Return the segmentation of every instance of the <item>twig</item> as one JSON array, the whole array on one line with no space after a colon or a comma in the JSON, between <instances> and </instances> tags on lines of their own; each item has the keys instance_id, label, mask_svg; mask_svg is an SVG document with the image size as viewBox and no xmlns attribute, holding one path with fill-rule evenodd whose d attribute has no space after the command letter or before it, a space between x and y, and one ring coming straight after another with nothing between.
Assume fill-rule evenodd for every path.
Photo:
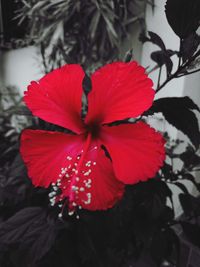
<instances>
[{"instance_id":1,"label":"twig","mask_svg":"<svg viewBox=\"0 0 200 267\"><path fill-rule=\"evenodd\" d=\"M162 65L159 69L159 72L157 84L157 88L159 88L160 84L161 75L162 71Z\"/></svg>"},{"instance_id":2,"label":"twig","mask_svg":"<svg viewBox=\"0 0 200 267\"><path fill-rule=\"evenodd\" d=\"M165 80L167 81L162 82L164 83L160 85L156 91L157 94L167 83L169 83L172 79L177 78L184 76L186 75L179 76L179 74L189 66L191 62L193 62L200 54L200 49L194 56L190 58L187 62L183 64L179 67L178 68L175 72L175 73L170 76ZM188 74L189 76L189 73Z\"/></svg>"},{"instance_id":3,"label":"twig","mask_svg":"<svg viewBox=\"0 0 200 267\"><path fill-rule=\"evenodd\" d=\"M178 78L181 77L186 76L191 74L196 73L200 71L200 69L197 69L197 70L190 72L188 72L178 76Z\"/></svg>"},{"instance_id":4,"label":"twig","mask_svg":"<svg viewBox=\"0 0 200 267\"><path fill-rule=\"evenodd\" d=\"M178 56L179 57L178 68L180 68L181 64L181 58L180 53L182 46L182 39L180 39L179 53Z\"/></svg>"}]
</instances>

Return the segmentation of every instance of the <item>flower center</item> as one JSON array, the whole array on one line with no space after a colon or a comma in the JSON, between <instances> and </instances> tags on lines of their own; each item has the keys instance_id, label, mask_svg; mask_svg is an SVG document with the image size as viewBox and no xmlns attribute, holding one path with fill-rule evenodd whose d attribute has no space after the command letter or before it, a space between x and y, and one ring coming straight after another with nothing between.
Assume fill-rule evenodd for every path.
<instances>
[{"instance_id":1,"label":"flower center","mask_svg":"<svg viewBox=\"0 0 200 267\"><path fill-rule=\"evenodd\" d=\"M92 137L93 138L97 138L99 136L100 130L100 125L97 123L93 122L91 123L87 125L86 124L86 128L89 134L90 133Z\"/></svg>"}]
</instances>

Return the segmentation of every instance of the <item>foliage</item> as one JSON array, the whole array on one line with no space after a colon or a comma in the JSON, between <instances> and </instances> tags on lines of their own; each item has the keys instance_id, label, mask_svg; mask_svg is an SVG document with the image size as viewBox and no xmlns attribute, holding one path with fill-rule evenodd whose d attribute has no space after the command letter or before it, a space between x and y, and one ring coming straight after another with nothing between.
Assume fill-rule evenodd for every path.
<instances>
[{"instance_id":1,"label":"foliage","mask_svg":"<svg viewBox=\"0 0 200 267\"><path fill-rule=\"evenodd\" d=\"M143 1L117 0L118 1L110 0L103 1L97 0L57 1L45 0L35 1L37 0L23 1L18 1L19 7L17 11L16 18L19 24L26 23L27 27L27 35L26 39L31 43L35 43L40 45L44 65L47 71L61 65L65 62L81 63L87 67L92 64L102 64L113 59L119 54L121 45L124 40L131 32L131 26L137 22L144 26L144 17L145 5L148 3L153 5L153 1L141 0Z\"/></svg>"},{"instance_id":2,"label":"foliage","mask_svg":"<svg viewBox=\"0 0 200 267\"><path fill-rule=\"evenodd\" d=\"M91 212L84 210L79 211L80 220L66 215L62 219L58 218L58 209L49 205L48 197L49 189L34 188L28 178L18 150L20 130L30 125L42 129L53 129L53 126L31 116L23 106L15 88L1 89L0 110L0 159L1 163L0 170L0 265L4 267L52 267L56 266L83 267L95 266L100 267L116 266L121 267L131 266L138 267L146 266L150 267L161 266L164 261L174 266L180 267L181 241L176 230L179 224L186 238L196 246L200 248L200 227L199 223L200 209L200 198L191 194L188 189L185 181L192 183L198 192L200 192L200 183L196 180L195 175L200 169L200 133L196 115L199 111L199 107L188 97L168 97L157 99L150 110L144 113L140 119L144 120L148 117L161 112L165 120L188 137L190 141L172 140L165 132L167 158L163 167L151 181L141 182L133 186L127 186L125 195L120 203L106 211ZM126 13L125 4L128 6L129 1L89 1L70 1L35 1L23 1L23 6L21 10L21 18L28 16L33 26L31 32L33 40L41 44L44 56L47 47L58 26L67 19L69 24L64 31L64 38L58 39L54 44L55 57L51 55L52 65L43 57L48 70L57 64L57 51L63 55L65 61L69 62L69 56L76 62L80 62L86 65L90 63L101 63L108 60L115 54L126 31L128 26L123 22L131 18L132 13ZM140 38L142 42L150 42L159 49L150 55L156 65L153 70L159 70L156 92L160 92L172 80L199 71L200 49L200 38L196 32L197 28L196 12L191 5L197 0L190 1L168 0L166 6L166 15L172 29L180 38L180 47L178 51L169 50L159 35L153 32L143 33ZM180 191L179 200L183 210L183 216L176 218L175 213L172 187L177 187ZM83 87L87 94L90 88L90 80L87 76L84 80ZM78 27L86 27L79 36L76 31L75 15L77 19ZM124 61L131 61L132 53L128 52ZM103 30L106 37L98 42ZM180 168L176 168L176 160L181 161ZM38 17L43 18L43 22L39 26ZM178 57L178 64L174 63L173 57ZM92 43L91 55L86 59ZM187 17L187 11L192 11L191 16ZM125 3L123 8L119 9L121 2ZM49 30L42 35L44 28ZM89 20L88 14L93 14Z\"/></svg>"}]
</instances>

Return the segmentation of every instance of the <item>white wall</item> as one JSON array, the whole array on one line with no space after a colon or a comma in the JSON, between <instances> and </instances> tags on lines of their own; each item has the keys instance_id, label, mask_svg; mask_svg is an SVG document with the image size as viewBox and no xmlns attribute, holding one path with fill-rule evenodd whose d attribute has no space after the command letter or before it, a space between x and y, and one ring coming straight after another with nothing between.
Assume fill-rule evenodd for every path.
<instances>
[{"instance_id":1,"label":"white wall","mask_svg":"<svg viewBox=\"0 0 200 267\"><path fill-rule=\"evenodd\" d=\"M158 34L163 40L166 45L167 49L178 50L179 48L179 39L172 30L169 25L166 18L165 13L165 6L166 0L156 0L155 3L155 9L152 13L152 9L149 5L147 8L146 15L147 27L149 31L152 31ZM178 80L174 80L169 84L163 90L159 92L157 96L158 98L166 95L166 91L168 96L180 96L184 93L183 92L184 79L179 78ZM150 58L150 54L154 51L159 50L159 47L148 42L144 45L142 60L142 64L147 67L148 65L151 68L156 65ZM158 71L154 71L150 76L154 81L156 86ZM173 57L173 61L174 59L176 63L177 62L176 57Z\"/></svg>"},{"instance_id":2,"label":"white wall","mask_svg":"<svg viewBox=\"0 0 200 267\"><path fill-rule=\"evenodd\" d=\"M12 50L10 51L1 51L0 56L0 85L7 86L15 86L19 89L21 93L25 90L30 81L35 80L40 78L42 74L42 67L41 62L38 51L36 47L31 46L26 48Z\"/></svg>"}]
</instances>

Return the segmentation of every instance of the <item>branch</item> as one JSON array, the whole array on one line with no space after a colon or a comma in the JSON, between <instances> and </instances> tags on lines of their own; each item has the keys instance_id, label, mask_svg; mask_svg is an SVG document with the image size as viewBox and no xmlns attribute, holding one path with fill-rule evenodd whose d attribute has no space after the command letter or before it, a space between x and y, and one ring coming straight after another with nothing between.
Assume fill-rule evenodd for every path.
<instances>
[{"instance_id":1,"label":"branch","mask_svg":"<svg viewBox=\"0 0 200 267\"><path fill-rule=\"evenodd\" d=\"M197 69L197 70L190 72L188 72L178 76L178 78L181 77L186 76L191 74L196 73L200 71L200 69Z\"/></svg>"},{"instance_id":2,"label":"branch","mask_svg":"<svg viewBox=\"0 0 200 267\"><path fill-rule=\"evenodd\" d=\"M184 70L191 65L189 64L192 63L200 54L200 49L195 55L190 58L187 62L178 67L178 68L175 72L175 73L168 77L165 82L162 83L164 84L162 84L157 88L156 93L157 93L168 83L172 80L172 79L181 77L187 75L194 73L200 70L200 69L196 70L196 71L181 75L178 74L181 74L183 70Z\"/></svg>"}]
</instances>

